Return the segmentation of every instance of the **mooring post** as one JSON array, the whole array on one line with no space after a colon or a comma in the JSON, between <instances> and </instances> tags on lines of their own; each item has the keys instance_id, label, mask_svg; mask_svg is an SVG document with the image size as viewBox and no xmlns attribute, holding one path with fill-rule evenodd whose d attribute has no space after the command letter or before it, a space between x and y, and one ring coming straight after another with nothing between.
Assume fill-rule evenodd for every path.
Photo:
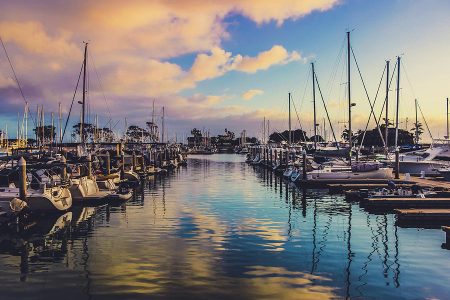
<instances>
[{"instance_id":1,"label":"mooring post","mask_svg":"<svg viewBox=\"0 0 450 300\"><path fill-rule=\"evenodd\" d=\"M303 176L303 180L306 180L307 178L307 163L306 152L304 149L302 152L302 166Z\"/></svg>"},{"instance_id":2,"label":"mooring post","mask_svg":"<svg viewBox=\"0 0 450 300\"><path fill-rule=\"evenodd\" d=\"M106 175L110 175L111 169L111 159L109 151L106 154Z\"/></svg>"},{"instance_id":3,"label":"mooring post","mask_svg":"<svg viewBox=\"0 0 450 300\"><path fill-rule=\"evenodd\" d=\"M273 159L272 152L272 148L270 148L269 158L270 162L270 165L272 168L273 164Z\"/></svg>"},{"instance_id":4,"label":"mooring post","mask_svg":"<svg viewBox=\"0 0 450 300\"><path fill-rule=\"evenodd\" d=\"M18 163L20 175L19 182L19 198L24 201L26 201L27 195L26 197L27 189L27 183L26 164L26 160L22 157L21 156Z\"/></svg>"},{"instance_id":5,"label":"mooring post","mask_svg":"<svg viewBox=\"0 0 450 300\"><path fill-rule=\"evenodd\" d=\"M62 155L60 160L62 165L61 170L61 175L60 173L61 179L61 180L65 180L67 177L67 162L66 158Z\"/></svg>"},{"instance_id":6,"label":"mooring post","mask_svg":"<svg viewBox=\"0 0 450 300\"><path fill-rule=\"evenodd\" d=\"M395 151L395 179L400 179L399 172L399 147L397 147Z\"/></svg>"},{"instance_id":7,"label":"mooring post","mask_svg":"<svg viewBox=\"0 0 450 300\"><path fill-rule=\"evenodd\" d=\"M121 154L121 145L122 144L118 143L116 145L116 157L119 157Z\"/></svg>"},{"instance_id":8,"label":"mooring post","mask_svg":"<svg viewBox=\"0 0 450 300\"><path fill-rule=\"evenodd\" d=\"M277 163L277 151L275 148L274 153L274 162L276 166Z\"/></svg>"},{"instance_id":9,"label":"mooring post","mask_svg":"<svg viewBox=\"0 0 450 300\"><path fill-rule=\"evenodd\" d=\"M91 178L92 176L92 157L90 153L87 157L88 163L88 178Z\"/></svg>"},{"instance_id":10,"label":"mooring post","mask_svg":"<svg viewBox=\"0 0 450 300\"><path fill-rule=\"evenodd\" d=\"M142 152L141 161L141 172L147 173L146 172L146 166L144 152Z\"/></svg>"}]
</instances>

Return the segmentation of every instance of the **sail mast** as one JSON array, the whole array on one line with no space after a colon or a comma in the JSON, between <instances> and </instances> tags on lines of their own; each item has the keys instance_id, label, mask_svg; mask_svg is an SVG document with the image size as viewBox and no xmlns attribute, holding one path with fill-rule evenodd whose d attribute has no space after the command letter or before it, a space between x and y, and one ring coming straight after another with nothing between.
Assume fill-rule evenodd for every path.
<instances>
[{"instance_id":1,"label":"sail mast","mask_svg":"<svg viewBox=\"0 0 450 300\"><path fill-rule=\"evenodd\" d=\"M288 142L289 140L289 144L290 146L292 141L291 130L291 93L288 93L289 110L289 119L288 123L289 129L289 135Z\"/></svg>"},{"instance_id":2,"label":"sail mast","mask_svg":"<svg viewBox=\"0 0 450 300\"><path fill-rule=\"evenodd\" d=\"M386 62L386 99L385 103L386 107L385 114L385 133L386 151L386 155L388 152L388 148L389 146L388 141L388 137L389 117L388 113L389 105L389 70L390 62L388 59Z\"/></svg>"},{"instance_id":3,"label":"sail mast","mask_svg":"<svg viewBox=\"0 0 450 300\"><path fill-rule=\"evenodd\" d=\"M352 161L352 133L351 114L351 109L352 105L351 100L351 68L350 63L351 65L350 56L351 49L350 38L350 31L347 31L347 74L348 102L348 137L350 150L349 153L349 162L351 165Z\"/></svg>"},{"instance_id":4,"label":"sail mast","mask_svg":"<svg viewBox=\"0 0 450 300\"><path fill-rule=\"evenodd\" d=\"M418 125L418 102L416 98L415 101L415 143L418 144L419 142Z\"/></svg>"},{"instance_id":5,"label":"sail mast","mask_svg":"<svg viewBox=\"0 0 450 300\"><path fill-rule=\"evenodd\" d=\"M314 122L314 150L317 150L317 126L316 111L316 107L315 88L315 75L314 64L312 61L311 65L312 69L312 83L313 101L313 108L314 116L313 114Z\"/></svg>"},{"instance_id":6,"label":"sail mast","mask_svg":"<svg viewBox=\"0 0 450 300\"><path fill-rule=\"evenodd\" d=\"M62 113L61 102L59 102L59 111L58 109L59 117L59 142L62 143Z\"/></svg>"},{"instance_id":7,"label":"sail mast","mask_svg":"<svg viewBox=\"0 0 450 300\"><path fill-rule=\"evenodd\" d=\"M397 58L397 88L396 99L397 97L396 104L396 120L395 139L395 148L399 147L398 146L398 134L399 116L399 112L400 92L400 73L401 59L399 55Z\"/></svg>"},{"instance_id":8,"label":"sail mast","mask_svg":"<svg viewBox=\"0 0 450 300\"><path fill-rule=\"evenodd\" d=\"M446 137L448 140L449 136L449 99L447 96L446 101L446 122L447 120L446 125L447 125L446 128L447 137Z\"/></svg>"},{"instance_id":9,"label":"sail mast","mask_svg":"<svg viewBox=\"0 0 450 300\"><path fill-rule=\"evenodd\" d=\"M164 119L165 109L163 105L162 110L162 125L161 123L162 131L161 142L164 143L164 136L165 134L164 129L165 131L164 124Z\"/></svg>"},{"instance_id":10,"label":"sail mast","mask_svg":"<svg viewBox=\"0 0 450 300\"><path fill-rule=\"evenodd\" d=\"M83 67L83 84L82 103L82 111L80 128L81 140L82 144L85 144L86 140L85 139L84 129L85 117L85 112L86 84L86 76L87 54L87 50L88 44L86 41L85 46L84 54Z\"/></svg>"}]
</instances>

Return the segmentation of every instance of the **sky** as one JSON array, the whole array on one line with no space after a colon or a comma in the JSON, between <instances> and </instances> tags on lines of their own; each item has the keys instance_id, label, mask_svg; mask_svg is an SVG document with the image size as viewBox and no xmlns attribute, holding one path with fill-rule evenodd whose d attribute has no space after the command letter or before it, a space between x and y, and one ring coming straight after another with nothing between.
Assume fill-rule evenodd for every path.
<instances>
[{"instance_id":1,"label":"sky","mask_svg":"<svg viewBox=\"0 0 450 300\"><path fill-rule=\"evenodd\" d=\"M37 105L43 105L49 125L51 112L57 113L60 102L65 119L68 114L83 59L84 42L88 42L88 87L89 121L97 114L101 126L112 124L114 131L123 132L126 117L128 125L144 126L152 117L152 105L155 101L155 119L160 123L162 106L165 108L165 125L169 138L183 138L195 127L216 134L228 129L238 134L245 129L249 135L261 137L263 119L270 120L270 131L283 131L288 127L288 92L292 95L292 128L304 128L310 135L313 122L311 63L314 63L319 85L335 132L339 136L347 122L346 32L351 31L351 45L356 58L351 60L351 94L353 103L352 119L353 129L364 129L371 113L368 99L375 102L375 114L379 116L385 96L385 63L390 59L392 77L397 55L401 57L399 127L411 129L415 118L414 99L418 99L422 111L418 113L420 122L428 124L433 137L444 137L446 128L446 98L450 94L447 88L449 80L450 54L450 0L277 0L233 0L223 1L181 0L128 1L109 0L87 1L14 1L0 0L0 34L24 94L23 99L4 51L0 52L0 130L8 126L11 138L15 136L18 114L23 115L25 100L30 104L31 115L35 114ZM316 85L317 114L320 132L325 128L329 138L330 127L325 118L324 106ZM389 119L395 119L396 77L396 73L389 92ZM79 122L81 91L79 87L69 124ZM423 138L428 141L429 135L426 129ZM369 128L376 126L372 117ZM381 80L378 97L374 98Z\"/></svg>"}]
</instances>

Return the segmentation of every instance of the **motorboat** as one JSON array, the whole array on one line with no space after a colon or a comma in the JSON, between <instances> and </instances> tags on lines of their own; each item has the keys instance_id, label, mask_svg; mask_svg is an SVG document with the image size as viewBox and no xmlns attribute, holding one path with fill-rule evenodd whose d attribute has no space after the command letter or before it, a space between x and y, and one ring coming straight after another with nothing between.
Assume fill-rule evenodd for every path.
<instances>
[{"instance_id":1,"label":"motorboat","mask_svg":"<svg viewBox=\"0 0 450 300\"><path fill-rule=\"evenodd\" d=\"M324 167L323 169L315 170L311 171L307 173L307 179L311 180L312 179L341 180L345 179L352 180L375 179L384 179L388 180L393 179L393 169L388 167L380 167L380 165L376 163L360 163L352 166L350 170L334 169L331 167Z\"/></svg>"},{"instance_id":2,"label":"motorboat","mask_svg":"<svg viewBox=\"0 0 450 300\"><path fill-rule=\"evenodd\" d=\"M450 167L450 140L433 140L433 144L429 148L400 154L399 159L399 169L400 173L408 173L412 175L417 175L436 176L441 174L438 170Z\"/></svg>"}]
</instances>

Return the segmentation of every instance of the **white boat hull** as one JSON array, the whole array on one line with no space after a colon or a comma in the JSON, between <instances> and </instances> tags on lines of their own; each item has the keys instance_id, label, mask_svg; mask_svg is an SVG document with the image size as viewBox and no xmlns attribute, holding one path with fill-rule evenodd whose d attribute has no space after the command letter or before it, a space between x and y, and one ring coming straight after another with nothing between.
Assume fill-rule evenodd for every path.
<instances>
[{"instance_id":1,"label":"white boat hull","mask_svg":"<svg viewBox=\"0 0 450 300\"><path fill-rule=\"evenodd\" d=\"M316 170L308 173L307 176L308 179L317 179L334 180L332 179L340 180L347 179L351 180L374 179L384 179L389 180L393 178L392 168L382 168L373 171L363 172L343 171L339 171L333 172L329 169L321 170Z\"/></svg>"}]
</instances>

